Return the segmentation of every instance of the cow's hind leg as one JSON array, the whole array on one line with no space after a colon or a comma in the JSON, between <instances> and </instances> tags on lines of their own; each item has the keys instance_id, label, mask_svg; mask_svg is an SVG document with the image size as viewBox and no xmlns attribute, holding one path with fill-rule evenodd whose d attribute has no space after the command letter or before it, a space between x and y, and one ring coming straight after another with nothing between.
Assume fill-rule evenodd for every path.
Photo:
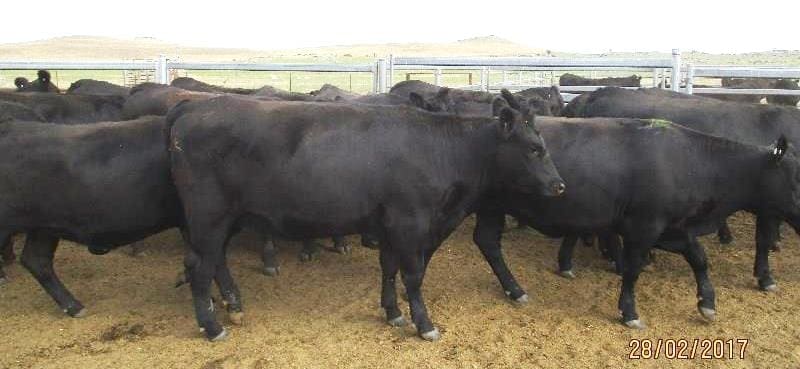
<instances>
[{"instance_id":1,"label":"cow's hind leg","mask_svg":"<svg viewBox=\"0 0 800 369\"><path fill-rule=\"evenodd\" d=\"M385 310L387 322L392 326L403 326L407 324L398 306L397 300L396 283L396 276L399 268L396 260L390 252L383 247L380 252L380 261L382 273L381 300L381 307Z\"/></svg>"},{"instance_id":2,"label":"cow's hind leg","mask_svg":"<svg viewBox=\"0 0 800 369\"><path fill-rule=\"evenodd\" d=\"M316 240L312 239L306 239L302 241L302 249L300 253L299 257L301 261L306 262L314 260L318 258L320 254L322 247Z\"/></svg>"},{"instance_id":3,"label":"cow's hind leg","mask_svg":"<svg viewBox=\"0 0 800 369\"><path fill-rule=\"evenodd\" d=\"M85 313L85 309L81 303L70 293L57 276L53 267L53 258L58 245L59 239L52 235L42 231L32 231L27 234L25 245L22 252L21 261L22 265L30 272L43 288L55 301L64 312L73 317L82 317Z\"/></svg>"},{"instance_id":4,"label":"cow's hind leg","mask_svg":"<svg viewBox=\"0 0 800 369\"><path fill-rule=\"evenodd\" d=\"M757 279L759 288L764 291L777 291L777 285L771 275L769 263L769 252L776 244L779 231L780 221L774 217L758 215L756 223L756 254L754 268L754 275Z\"/></svg>"},{"instance_id":5,"label":"cow's hind leg","mask_svg":"<svg viewBox=\"0 0 800 369\"><path fill-rule=\"evenodd\" d=\"M559 266L558 274L563 277L571 279L575 278L572 262L574 249L577 243L578 237L574 235L568 235L563 238L558 253L558 268Z\"/></svg>"},{"instance_id":6,"label":"cow's hind leg","mask_svg":"<svg viewBox=\"0 0 800 369\"><path fill-rule=\"evenodd\" d=\"M727 221L726 219L718 230L717 233L719 242L724 245L733 242L733 237Z\"/></svg>"},{"instance_id":7,"label":"cow's hind leg","mask_svg":"<svg viewBox=\"0 0 800 369\"><path fill-rule=\"evenodd\" d=\"M214 279L218 287L231 322L237 325L242 325L244 316L243 305L240 291L233 278L227 265L227 259L226 254L227 246L223 248L223 256L222 260L217 267Z\"/></svg>"},{"instance_id":8,"label":"cow's hind leg","mask_svg":"<svg viewBox=\"0 0 800 369\"><path fill-rule=\"evenodd\" d=\"M262 250L263 274L270 276L275 276L279 275L280 269L277 259L277 249L275 245L271 234L267 232L262 232Z\"/></svg>"},{"instance_id":9,"label":"cow's hind leg","mask_svg":"<svg viewBox=\"0 0 800 369\"><path fill-rule=\"evenodd\" d=\"M684 257L691 267L694 273L697 285L698 306L698 310L705 319L711 321L715 320L716 315L715 304L715 291L708 275L708 265L706 255L703 247L696 238L691 237L687 246L683 252Z\"/></svg>"},{"instance_id":10,"label":"cow's hind leg","mask_svg":"<svg viewBox=\"0 0 800 369\"><path fill-rule=\"evenodd\" d=\"M624 244L623 251L623 260L624 258L622 285L618 306L622 316L622 322L630 328L641 329L645 328L644 323L640 320L636 309L635 292L635 286L642 268L645 258L663 230L663 226L660 226L656 221L650 222L639 220L630 220L625 229L623 239Z\"/></svg>"},{"instance_id":11,"label":"cow's hind leg","mask_svg":"<svg viewBox=\"0 0 800 369\"><path fill-rule=\"evenodd\" d=\"M473 239L482 253L485 259L489 264L505 292L506 296L519 303L524 303L528 301L528 295L517 282L508 267L502 254L501 240L502 234L505 224L505 217L502 213L486 212L480 212L477 217L477 221L473 235Z\"/></svg>"},{"instance_id":12,"label":"cow's hind leg","mask_svg":"<svg viewBox=\"0 0 800 369\"><path fill-rule=\"evenodd\" d=\"M14 245L13 238L14 233L9 231L0 231L0 253L2 256L2 265L12 265L16 258L16 256L14 253L13 246Z\"/></svg>"},{"instance_id":13,"label":"cow's hind leg","mask_svg":"<svg viewBox=\"0 0 800 369\"><path fill-rule=\"evenodd\" d=\"M334 246L334 250L339 253L342 254L348 254L351 252L351 248L347 243L344 237L342 236L333 236L332 239Z\"/></svg>"}]
</instances>

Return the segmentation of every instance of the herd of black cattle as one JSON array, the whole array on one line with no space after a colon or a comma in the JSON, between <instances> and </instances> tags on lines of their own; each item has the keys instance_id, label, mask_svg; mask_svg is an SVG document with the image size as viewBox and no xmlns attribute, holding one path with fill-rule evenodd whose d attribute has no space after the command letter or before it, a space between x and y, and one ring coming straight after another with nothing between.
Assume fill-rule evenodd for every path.
<instances>
[{"instance_id":1,"label":"herd of black cattle","mask_svg":"<svg viewBox=\"0 0 800 369\"><path fill-rule=\"evenodd\" d=\"M256 90L215 87L189 78L178 78L169 85L146 83L130 89L100 81L79 80L63 94L50 82L49 72L40 71L36 80L16 79L17 90L0 91L0 175L0 246L5 263L14 261L13 235L27 235L20 260L64 312L76 318L86 310L57 278L52 261L60 238L86 245L92 253L99 255L175 226L181 230L186 246L183 281L190 283L198 324L210 340L224 339L226 332L215 317L210 284L216 281L232 323L242 321L242 299L226 263L226 242L243 227L263 235L264 274L278 275L273 236L304 241L304 256L314 252L314 238L333 237L337 251L347 252L342 236L361 233L363 245L378 249L382 275L381 305L391 326L407 324L397 304L396 277L399 270L409 300L411 319L423 339L436 340L440 335L428 316L420 289L430 256L467 215L477 214L474 239L510 299L524 303L528 297L507 267L500 248L507 214L549 236L564 238L559 255L560 274L572 278L572 249L579 238L597 240L623 277L619 305L624 325L644 328L635 308L634 285L653 247L683 255L696 276L699 314L710 321L715 318L715 293L707 273L706 256L696 237L718 231L726 242L725 218L742 209L757 216L755 274L760 288L769 291L776 289L767 260L783 221L800 230L800 159L792 143L800 142L800 113L791 97L763 104L687 95L657 88L632 90L608 87L579 96L566 106L556 86L496 94L445 88L418 81L401 81L386 94L356 95L328 85L309 94L285 92L268 86ZM596 82L565 77L561 85L616 84L614 78ZM769 81L789 89L796 81ZM622 83L640 83L636 77Z\"/></svg>"}]
</instances>

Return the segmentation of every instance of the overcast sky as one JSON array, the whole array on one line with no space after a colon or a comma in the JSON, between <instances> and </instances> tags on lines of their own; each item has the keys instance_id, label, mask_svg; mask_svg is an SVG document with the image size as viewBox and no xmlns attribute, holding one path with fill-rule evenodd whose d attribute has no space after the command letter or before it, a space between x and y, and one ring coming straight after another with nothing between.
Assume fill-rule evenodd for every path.
<instances>
[{"instance_id":1,"label":"overcast sky","mask_svg":"<svg viewBox=\"0 0 800 369\"><path fill-rule=\"evenodd\" d=\"M592 52L607 51L668 51L673 48L721 53L800 48L800 0L723 1L679 0L656 2L626 0L608 1L460 1L450 5L436 0L360 1L348 0L330 1L284 0L259 2L255 5L239 0L182 3L168 0L98 1L56 1L30 2L14 0L4 2L0 43L29 41L61 36L86 35L128 38L146 36L168 41L200 46L270 49L367 43L410 42L446 42L478 36L494 35L533 47L564 51Z\"/></svg>"}]
</instances>

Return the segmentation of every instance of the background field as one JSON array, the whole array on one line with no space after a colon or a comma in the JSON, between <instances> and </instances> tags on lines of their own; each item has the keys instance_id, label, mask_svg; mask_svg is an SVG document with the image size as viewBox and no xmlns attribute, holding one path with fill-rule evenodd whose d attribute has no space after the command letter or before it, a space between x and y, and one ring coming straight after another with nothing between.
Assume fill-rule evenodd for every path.
<instances>
[{"instance_id":1,"label":"background field","mask_svg":"<svg viewBox=\"0 0 800 369\"><path fill-rule=\"evenodd\" d=\"M163 53L170 58L186 61L231 62L368 64L391 54L398 56L537 56L580 57L601 56L625 58L670 58L669 52L609 53L599 55L577 54L532 48L492 36L474 38L448 43L424 43L368 45L352 45L286 50L217 49L188 47L145 38L126 40L92 37L75 36L32 42L0 45L0 60L75 60L150 60ZM253 72L241 71L176 71L176 76L189 76L214 84L235 87L257 88L267 84L287 90L307 92L318 88L326 82L355 92L364 93L372 91L372 76L368 73ZM800 65L800 50L737 54L710 54L683 50L683 60L697 64L772 65ZM70 83L81 78L93 78L120 84L125 83L123 71L64 71L52 70L53 80L62 89L68 88ZM0 88L13 88L13 79L19 75L31 79L35 78L35 71L22 71L0 70ZM522 76L523 80L537 79L547 84L556 82L560 72L534 75L529 72ZM457 75L444 75L443 84L452 86L467 85L468 79L464 73ZM604 73L596 71L594 76L629 75L633 72ZM433 74L413 76L413 78L433 82ZM396 71L394 81L404 80L406 72ZM503 73L493 72L490 81L500 81ZM515 72L507 76L512 82L521 78ZM475 84L480 77L475 72L473 76ZM644 79L643 85L649 86L650 80ZM700 81L705 84L714 81ZM644 73L649 79L650 73Z\"/></svg>"}]
</instances>

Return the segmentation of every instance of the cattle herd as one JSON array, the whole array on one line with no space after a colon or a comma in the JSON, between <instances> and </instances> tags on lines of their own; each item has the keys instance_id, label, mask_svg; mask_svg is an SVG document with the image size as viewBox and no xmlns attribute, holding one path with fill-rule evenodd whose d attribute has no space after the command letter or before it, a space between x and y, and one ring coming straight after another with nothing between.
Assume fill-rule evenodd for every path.
<instances>
[{"instance_id":1,"label":"cattle herd","mask_svg":"<svg viewBox=\"0 0 800 369\"><path fill-rule=\"evenodd\" d=\"M210 341L222 339L228 334L215 317L211 286L215 281L232 323L242 322L242 298L226 262L227 241L244 227L262 235L264 274L278 276L273 237L304 240L303 259L316 253L316 238L333 237L336 251L347 253L344 235L361 234L363 246L377 249L382 272L381 305L391 326L408 324L397 304L396 277L399 271L409 301L410 319L423 339L436 341L441 335L429 317L420 287L434 251L468 215L477 215L473 238L509 298L524 304L528 297L507 266L500 248L507 215L551 237L563 237L558 263L560 275L573 278L572 250L578 239L597 243L622 277L619 307L622 323L631 328L645 328L636 310L635 284L654 247L684 256L696 278L699 313L707 320L716 319L715 297L700 236L718 231L722 241L730 241L725 219L738 210L756 215L754 275L761 290L776 290L767 259L779 236L782 221L800 231L800 158L794 145L800 141L800 112L796 100L730 101L677 93L658 88L633 90L607 87L582 95L565 105L557 86L496 94L445 88L418 81L402 81L385 94L357 95L327 84L308 94L287 92L268 86L257 89L225 88L182 77L167 85L146 83L130 88L92 80L78 80L64 93L51 83L48 71L39 71L37 80L16 79L17 90L0 91L0 177L0 248L5 264L14 262L13 235L26 234L20 261L66 314L80 318L86 310L54 273L53 258L60 239L72 240L99 255L170 228L180 228L186 248L180 283L189 283L198 325ZM639 77L594 81L566 74L561 85L639 85ZM797 87L797 81L777 80L769 86ZM747 81L725 81L752 88Z\"/></svg>"}]
</instances>

